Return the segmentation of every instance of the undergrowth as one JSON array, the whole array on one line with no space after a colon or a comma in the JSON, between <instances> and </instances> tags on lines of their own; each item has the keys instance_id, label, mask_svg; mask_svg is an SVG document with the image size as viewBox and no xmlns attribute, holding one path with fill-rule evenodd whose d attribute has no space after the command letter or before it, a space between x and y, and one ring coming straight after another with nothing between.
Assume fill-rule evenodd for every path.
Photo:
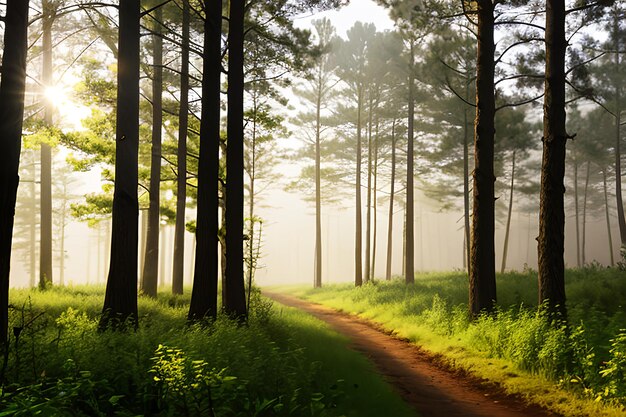
<instances>
[{"instance_id":1,"label":"undergrowth","mask_svg":"<svg viewBox=\"0 0 626 417\"><path fill-rule=\"evenodd\" d=\"M144 297L139 298L140 326L136 332L97 331L103 288L85 287L61 288L46 290L16 290L11 292L10 348L1 370L0 416L137 416L331 416L348 414L341 411L346 392L336 374L322 374L322 367L308 356L305 349L296 342L298 335L271 303L254 292L249 324L244 327L222 316L213 322L187 326L185 322L189 298L162 294L155 300Z\"/></svg>"},{"instance_id":2,"label":"undergrowth","mask_svg":"<svg viewBox=\"0 0 626 417\"><path fill-rule=\"evenodd\" d=\"M371 282L359 288L349 284L328 286L321 289L299 290L301 296L376 320L405 336L415 335L420 328L446 338L464 349L486 357L504 359L518 370L538 375L592 400L622 407L626 405L626 310L623 304L626 300L626 281L620 269L608 269L593 265L587 268L566 271L569 325L553 326L542 309L537 307L537 272L507 273L498 276L498 307L494 313L469 320L467 304L467 278L462 272L417 275L414 285L407 286L400 279L389 282Z\"/></svg>"}]
</instances>

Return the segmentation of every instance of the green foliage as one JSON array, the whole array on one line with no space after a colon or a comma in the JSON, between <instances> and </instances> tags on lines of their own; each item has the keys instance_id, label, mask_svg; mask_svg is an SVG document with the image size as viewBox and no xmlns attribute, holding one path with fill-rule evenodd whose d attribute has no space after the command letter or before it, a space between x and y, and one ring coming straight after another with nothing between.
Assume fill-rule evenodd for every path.
<instances>
[{"instance_id":1,"label":"green foliage","mask_svg":"<svg viewBox=\"0 0 626 417\"><path fill-rule=\"evenodd\" d=\"M335 370L322 364L314 353L307 353L303 346L322 343L326 356L341 357L346 344L303 337L304 332L316 333L318 324L295 314L276 314L278 309L254 290L248 326L241 326L225 317L219 317L215 322L185 326L190 295L178 296L160 294L156 300L143 297L139 298L140 326L136 332L97 331L104 287L54 287L45 292L37 290L12 290L10 325L12 329L8 361L0 378L3 382L0 393L0 416L48 415L53 416L140 416L304 416L375 415L360 412L366 407L354 407L358 414L349 414L352 404L341 406L346 401L344 387ZM399 399L386 388L393 408L404 410ZM359 370L352 360L346 360L347 366L363 374L374 375L371 369ZM360 402L372 393L355 393ZM398 411L397 416L410 415L405 411ZM382 390L373 383L371 389Z\"/></svg>"},{"instance_id":2,"label":"green foliage","mask_svg":"<svg viewBox=\"0 0 626 417\"><path fill-rule=\"evenodd\" d=\"M498 275L498 293L499 307L492 315L482 315L471 322L467 313L467 281L463 273L427 274L416 277L415 285L407 286L400 281L382 282L357 288L350 285L326 287L303 292L305 296L340 309L363 314L407 336L433 333L479 356L502 359L520 371L541 376L590 398L626 404L626 315L621 304L626 297L626 283L620 270L593 265L566 272L569 320L572 326L554 326L543 309L536 306L536 271Z\"/></svg>"}]
</instances>

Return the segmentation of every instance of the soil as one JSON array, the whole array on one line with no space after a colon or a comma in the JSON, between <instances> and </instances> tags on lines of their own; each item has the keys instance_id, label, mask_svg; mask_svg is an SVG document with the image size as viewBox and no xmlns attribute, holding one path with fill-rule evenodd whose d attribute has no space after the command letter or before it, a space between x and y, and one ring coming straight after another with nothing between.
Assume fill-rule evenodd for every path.
<instances>
[{"instance_id":1,"label":"soil","mask_svg":"<svg viewBox=\"0 0 626 417\"><path fill-rule=\"evenodd\" d=\"M392 385L405 401L423 417L552 417L560 415L535 405L526 403L521 397L506 394L503 389L491 382L477 378L461 370L449 368L439 356L431 354L405 339L399 338L375 323L317 304L305 301L289 295L270 292L263 290L264 295L282 304L300 309L327 323L336 331L350 338L350 347L368 357L382 376Z\"/></svg>"}]
</instances>

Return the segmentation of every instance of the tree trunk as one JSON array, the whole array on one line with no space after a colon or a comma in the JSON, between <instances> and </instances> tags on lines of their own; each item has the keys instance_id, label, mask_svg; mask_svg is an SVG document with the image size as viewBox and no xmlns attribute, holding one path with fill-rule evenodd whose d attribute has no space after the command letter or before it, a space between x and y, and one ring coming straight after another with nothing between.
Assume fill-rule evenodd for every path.
<instances>
[{"instance_id":1,"label":"tree trunk","mask_svg":"<svg viewBox=\"0 0 626 417\"><path fill-rule=\"evenodd\" d=\"M411 40L410 51L410 63L408 81L408 126L407 161L406 207L405 218L406 237L405 250L405 283L410 284L414 283L414 189L414 181L413 177L414 173L414 97L414 42Z\"/></svg>"},{"instance_id":2,"label":"tree trunk","mask_svg":"<svg viewBox=\"0 0 626 417\"><path fill-rule=\"evenodd\" d=\"M123 327L125 321L130 320L135 328L137 327L137 273L138 251L138 196L137 192L138 176L139 100L139 58L140 24L140 0L125 0L119 4L119 41L116 139L115 182L113 208L110 265L102 316L100 322L100 329Z\"/></svg>"},{"instance_id":3,"label":"tree trunk","mask_svg":"<svg viewBox=\"0 0 626 417\"><path fill-rule=\"evenodd\" d=\"M513 197L514 189L516 153L514 149L512 156L511 184L510 187L510 195L508 211L505 235L501 269L501 273L505 272L508 249L508 245L510 232L510 226L512 214Z\"/></svg>"},{"instance_id":4,"label":"tree trunk","mask_svg":"<svg viewBox=\"0 0 626 417\"><path fill-rule=\"evenodd\" d=\"M367 127L368 137L367 139L368 143L367 175L366 220L366 244L365 267L364 276L365 282L369 282L371 275L371 254L372 244L371 240L372 236L371 218L372 194L372 177L373 173L372 164L373 153L372 130L373 104L373 100L370 96L368 110L368 123Z\"/></svg>"},{"instance_id":5,"label":"tree trunk","mask_svg":"<svg viewBox=\"0 0 626 417\"><path fill-rule=\"evenodd\" d=\"M362 238L361 185L361 159L362 151L361 122L363 99L363 87L359 85L357 95L357 141L356 164L356 173L355 204L356 208L355 225L355 286L361 286L363 282L362 263Z\"/></svg>"},{"instance_id":6,"label":"tree trunk","mask_svg":"<svg viewBox=\"0 0 626 417\"><path fill-rule=\"evenodd\" d=\"M247 285L248 289L246 306L249 310L255 268L254 237L255 218L254 220L255 198L255 187L257 148L257 121L258 111L257 92L253 87L252 96L252 110L253 114L252 123L252 132L251 149L252 155L249 168L249 207L248 241L248 260L247 264L248 270L248 281Z\"/></svg>"},{"instance_id":7,"label":"tree trunk","mask_svg":"<svg viewBox=\"0 0 626 417\"><path fill-rule=\"evenodd\" d=\"M405 214L403 217L403 227L402 240L403 244L402 253L402 276L406 277L406 222L406 210L407 206L406 201L406 195L405 197L404 206L404 210Z\"/></svg>"},{"instance_id":8,"label":"tree trunk","mask_svg":"<svg viewBox=\"0 0 626 417\"><path fill-rule=\"evenodd\" d=\"M470 251L469 298L470 313L475 317L482 311L492 311L496 301L495 256L494 236L495 230L495 213L494 184L495 180L493 163L494 155L494 141L495 129L494 125L495 109L494 78L494 7L491 0L478 0L478 25L476 103L475 136L475 166L473 178L473 197L471 238Z\"/></svg>"},{"instance_id":9,"label":"tree trunk","mask_svg":"<svg viewBox=\"0 0 626 417\"><path fill-rule=\"evenodd\" d=\"M322 285L322 247L321 224L321 112L323 89L323 68L320 64L317 82L316 113L315 148L315 201L316 207L315 246L315 270L314 287L319 289Z\"/></svg>"},{"instance_id":10,"label":"tree trunk","mask_svg":"<svg viewBox=\"0 0 626 417\"><path fill-rule=\"evenodd\" d=\"M580 217L578 188L578 162L576 158L574 158L574 193L575 219L576 241L577 267L579 268L581 267L580 236Z\"/></svg>"},{"instance_id":11,"label":"tree trunk","mask_svg":"<svg viewBox=\"0 0 626 417\"><path fill-rule=\"evenodd\" d=\"M51 145L42 142L41 147L40 192L40 266L39 288L44 289L51 284L53 279L52 266L52 189L51 184L52 156ZM44 108L44 125L51 127L53 122L53 105L50 99L45 95L46 89L52 87L52 74L53 70L52 61L52 26L56 16L55 6L48 0L44 0L42 4L42 76Z\"/></svg>"},{"instance_id":12,"label":"tree trunk","mask_svg":"<svg viewBox=\"0 0 626 417\"><path fill-rule=\"evenodd\" d=\"M35 207L36 196L35 177L36 172L33 169L33 180L29 183L30 187L31 201L33 205L29 210L30 220L31 222L29 226L30 236L30 255L29 253L30 261L29 269L30 273L30 288L34 288L37 284L36 274L37 269L36 254L36 233L37 215Z\"/></svg>"},{"instance_id":13,"label":"tree trunk","mask_svg":"<svg viewBox=\"0 0 626 417\"><path fill-rule=\"evenodd\" d=\"M152 128L151 161L149 192L148 225L141 285L142 293L154 299L157 295L157 286L159 279L159 245L160 223L160 182L161 160L162 124L163 58L163 44L161 34L162 10L159 6L155 11L155 21L153 26L152 47L153 70L152 83Z\"/></svg>"},{"instance_id":14,"label":"tree trunk","mask_svg":"<svg viewBox=\"0 0 626 417\"><path fill-rule=\"evenodd\" d=\"M243 125L244 75L243 66L244 62L244 26L245 4L244 0L231 0L230 5L229 28L228 101L227 132L227 155L226 168L227 174L226 197L226 268L224 310L229 315L244 321L247 317L243 267L244 183L243 178L244 156L244 129Z\"/></svg>"},{"instance_id":15,"label":"tree trunk","mask_svg":"<svg viewBox=\"0 0 626 417\"><path fill-rule=\"evenodd\" d=\"M468 117L467 115L468 109L464 109L464 132L463 155L463 162L464 178L463 182L464 196L464 245L465 251L464 260L467 266L468 278L470 274L470 241L471 243L470 234L470 208L469 199L470 195L469 184L469 140ZM466 96L469 100L469 88L468 86Z\"/></svg>"},{"instance_id":16,"label":"tree trunk","mask_svg":"<svg viewBox=\"0 0 626 417\"><path fill-rule=\"evenodd\" d=\"M385 278L389 281L392 276L392 254L393 222L395 189L396 159L396 138L395 134L396 120L394 119L392 123L392 134L391 138L392 142L391 147L391 175L390 192L389 207L388 224L387 247L386 272Z\"/></svg>"},{"instance_id":17,"label":"tree trunk","mask_svg":"<svg viewBox=\"0 0 626 417\"><path fill-rule=\"evenodd\" d=\"M202 105L200 132L200 156L198 170L196 248L193 285L188 320L193 321L205 318L215 319L217 314L218 271L219 193L220 109L221 106L220 93L221 60L222 0L207 1L205 3L206 17L204 28L204 46L205 54L203 62Z\"/></svg>"},{"instance_id":18,"label":"tree trunk","mask_svg":"<svg viewBox=\"0 0 626 417\"><path fill-rule=\"evenodd\" d=\"M581 252L582 266L586 265L586 221L587 201L588 189L590 177L590 161L587 161L587 165L583 198L582 228L582 239Z\"/></svg>"},{"instance_id":19,"label":"tree trunk","mask_svg":"<svg viewBox=\"0 0 626 417\"><path fill-rule=\"evenodd\" d=\"M377 243L376 245L377 235L377 184L378 150L378 142L379 126L377 121L376 126L376 134L374 140L374 154L373 159L374 163L373 170L373 188L372 193L373 224L372 245L371 268L371 275L370 279L374 280L375 275L376 255Z\"/></svg>"},{"instance_id":20,"label":"tree trunk","mask_svg":"<svg viewBox=\"0 0 626 417\"><path fill-rule=\"evenodd\" d=\"M184 243L185 229L186 190L187 170L187 143L188 117L189 69L189 45L190 15L189 0L183 0L182 48L181 53L181 87L179 111L179 123L177 157L178 164L176 218L175 229L173 261L172 290L173 294L183 294L185 247Z\"/></svg>"},{"instance_id":21,"label":"tree trunk","mask_svg":"<svg viewBox=\"0 0 626 417\"><path fill-rule=\"evenodd\" d=\"M545 36L546 50L543 151L541 175L538 251L539 304L546 303L551 313L560 313L560 319L566 319L564 269L564 226L565 222L564 205L565 188L563 182L564 178L567 135L565 125L566 121L565 106L565 53L567 44L565 38L565 7L564 0L548 0L546 12L546 32Z\"/></svg>"},{"instance_id":22,"label":"tree trunk","mask_svg":"<svg viewBox=\"0 0 626 417\"><path fill-rule=\"evenodd\" d=\"M604 201L605 203L605 213L607 228L609 249L610 255L610 263L612 267L615 265L614 258L611 227L610 221L610 217L608 201L608 193L606 175L606 168L602 170L603 178Z\"/></svg>"},{"instance_id":23,"label":"tree trunk","mask_svg":"<svg viewBox=\"0 0 626 417\"><path fill-rule=\"evenodd\" d=\"M4 347L7 341L8 319L8 302L11 249L17 191L19 182L19 165L24 107L24 96L26 71L27 37L29 0L7 0L4 24L4 50L2 58L2 75L0 83L0 139L0 351Z\"/></svg>"},{"instance_id":24,"label":"tree trunk","mask_svg":"<svg viewBox=\"0 0 626 417\"><path fill-rule=\"evenodd\" d=\"M621 145L621 114L622 110L621 105L621 83L617 82L615 86L615 107L614 111L615 123L615 184L617 208L617 214L621 244L620 253L623 258L626 254L626 222L625 218L622 194ZM615 64L615 70L619 72L615 78L619 80L620 62L620 40L619 19L615 16L614 23L613 33L615 56L614 54Z\"/></svg>"}]
</instances>

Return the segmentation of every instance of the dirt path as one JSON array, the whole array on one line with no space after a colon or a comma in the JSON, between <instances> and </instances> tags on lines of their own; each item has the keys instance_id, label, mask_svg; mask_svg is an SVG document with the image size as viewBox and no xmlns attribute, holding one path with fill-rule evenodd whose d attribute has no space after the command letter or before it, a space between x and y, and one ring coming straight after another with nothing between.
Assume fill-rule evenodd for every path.
<instances>
[{"instance_id":1,"label":"dirt path","mask_svg":"<svg viewBox=\"0 0 626 417\"><path fill-rule=\"evenodd\" d=\"M539 407L526 404L519 398L504 394L498 387L475 378L437 366L435 358L425 352L417 346L388 334L375 324L321 305L308 302L289 295L274 293L263 290L264 295L282 304L300 309L329 324L334 330L349 337L351 341L350 346L370 359L380 373L422 417L553 417L557 415Z\"/></svg>"}]
</instances>

